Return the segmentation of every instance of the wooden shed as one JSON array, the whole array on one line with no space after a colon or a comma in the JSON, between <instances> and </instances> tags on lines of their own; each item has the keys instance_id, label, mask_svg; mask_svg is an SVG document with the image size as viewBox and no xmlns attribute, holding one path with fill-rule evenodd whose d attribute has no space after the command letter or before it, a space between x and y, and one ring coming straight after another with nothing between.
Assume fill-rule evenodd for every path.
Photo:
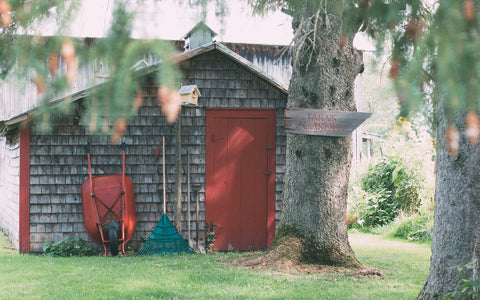
<instances>
[{"instance_id":1,"label":"wooden shed","mask_svg":"<svg viewBox=\"0 0 480 300\"><path fill-rule=\"evenodd\" d=\"M216 226L217 241L214 247L220 250L248 250L263 249L271 245L280 216L285 165L286 139L283 128L283 118L287 100L286 87L222 44L211 42L189 51L177 55L177 60L184 75L182 85L195 86L199 95L197 105L183 106L181 113L181 137L177 135L178 123L173 125L167 123L157 104L157 87L152 84L143 85L144 103L135 119L129 123L124 138L126 145L126 172L133 182L136 206L137 226L129 246L136 250L151 232L162 215L162 161L157 154L162 144L162 136L166 137L166 177L167 213L172 219L176 194L175 184L178 172L182 173L182 236L186 238L191 231L190 244L202 248L204 241L205 222L213 222ZM28 117L28 112L6 120L2 123L5 135L10 139L2 145L4 154L0 165L3 173L9 165L11 174L0 181L0 190L9 194L0 200L0 225L22 252L41 252L44 241L60 241L63 237L78 235L89 241L83 222L80 187L88 175L86 147L89 142L94 175L121 173L121 151L118 146L110 145L108 137L90 134L78 121L84 107L82 97L87 90L82 90L70 96L76 101L76 113L61 117L50 134L42 134L33 127L21 127L22 121ZM175 165L179 137L182 145L182 167L178 170ZM8 210L19 217L9 219L3 211ZM7 192L7 184L12 190Z\"/></svg>"}]
</instances>

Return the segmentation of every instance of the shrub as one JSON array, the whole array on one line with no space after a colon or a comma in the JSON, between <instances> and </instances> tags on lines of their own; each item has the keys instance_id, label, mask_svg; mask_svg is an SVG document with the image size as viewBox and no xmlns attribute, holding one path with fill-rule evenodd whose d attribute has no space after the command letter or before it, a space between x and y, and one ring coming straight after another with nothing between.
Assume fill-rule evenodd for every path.
<instances>
[{"instance_id":1,"label":"shrub","mask_svg":"<svg viewBox=\"0 0 480 300\"><path fill-rule=\"evenodd\" d=\"M420 203L420 181L418 180L414 171L408 168L402 160L396 157L387 157L378 163L370 166L367 172L361 179L361 187L364 192L364 196L366 203L362 216L364 222L363 226L382 226L391 222L402 212L411 213L416 212Z\"/></svg>"},{"instance_id":2,"label":"shrub","mask_svg":"<svg viewBox=\"0 0 480 300\"><path fill-rule=\"evenodd\" d=\"M208 221L205 225L206 229L205 234L205 244L206 252L208 253L213 247L213 245L216 239L216 235L214 231L214 228L218 226L212 223L214 222L212 221L209 223Z\"/></svg>"},{"instance_id":3,"label":"shrub","mask_svg":"<svg viewBox=\"0 0 480 300\"><path fill-rule=\"evenodd\" d=\"M79 236L76 241L72 237L67 237L62 240L57 242L48 241L44 243L43 250L46 255L51 256L67 257L72 256L87 256L96 254L96 251L83 240Z\"/></svg>"},{"instance_id":4,"label":"shrub","mask_svg":"<svg viewBox=\"0 0 480 300\"><path fill-rule=\"evenodd\" d=\"M406 217L400 217L396 219L392 225L392 229L391 234L394 237L405 239L412 241L416 241L425 242L432 241L433 229L433 213L425 213L421 214L416 214Z\"/></svg>"},{"instance_id":5,"label":"shrub","mask_svg":"<svg viewBox=\"0 0 480 300\"><path fill-rule=\"evenodd\" d=\"M367 227L382 226L387 224L391 222L398 214L399 209L397 202L391 201L390 192L385 190L380 192L377 194L368 194L366 197L367 203L366 208L363 214L362 218L364 222L363 225Z\"/></svg>"}]
</instances>

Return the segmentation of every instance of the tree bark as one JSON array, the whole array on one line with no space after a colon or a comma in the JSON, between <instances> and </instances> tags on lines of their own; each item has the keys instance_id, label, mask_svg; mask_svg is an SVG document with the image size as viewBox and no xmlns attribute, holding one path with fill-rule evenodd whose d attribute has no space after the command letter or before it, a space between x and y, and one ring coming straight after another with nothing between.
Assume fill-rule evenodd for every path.
<instances>
[{"instance_id":1,"label":"tree bark","mask_svg":"<svg viewBox=\"0 0 480 300\"><path fill-rule=\"evenodd\" d=\"M274 242L274 247L292 241L284 236L292 236L302 239L299 257L304 261L330 265L359 266L348 241L346 219L347 194L352 155L352 144L351 137L341 138L287 134L286 170L281 224ZM313 108L325 110L356 111L353 89L354 80L361 68L362 60L350 43L343 45L340 21L341 8L336 1L331 1L328 8L314 9L309 4L305 4L301 15L295 16L292 23L296 33L293 50L293 72L290 84L287 108Z\"/></svg>"},{"instance_id":2,"label":"tree bark","mask_svg":"<svg viewBox=\"0 0 480 300\"><path fill-rule=\"evenodd\" d=\"M465 114L459 114L455 116L455 124L461 134L459 153L457 157L450 156L445 147L444 138L447 127L447 123L445 114L441 108L438 114L438 140L435 203L435 211L431 263L429 274L426 283L417 299L443 299L448 293L453 291L462 284L462 278L473 280L478 280L479 271L480 223L480 145L471 146L464 134L464 124ZM472 269L457 269L475 260Z\"/></svg>"}]
</instances>

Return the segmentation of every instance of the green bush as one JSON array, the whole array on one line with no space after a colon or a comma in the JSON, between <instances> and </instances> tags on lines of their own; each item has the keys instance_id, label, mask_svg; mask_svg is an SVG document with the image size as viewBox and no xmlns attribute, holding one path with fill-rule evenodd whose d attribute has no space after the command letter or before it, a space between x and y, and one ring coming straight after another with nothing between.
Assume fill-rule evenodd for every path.
<instances>
[{"instance_id":1,"label":"green bush","mask_svg":"<svg viewBox=\"0 0 480 300\"><path fill-rule=\"evenodd\" d=\"M96 254L96 251L83 240L79 236L76 241L72 237L67 237L62 240L57 242L48 241L44 243L43 250L46 255L51 256L67 257L72 256L87 256Z\"/></svg>"},{"instance_id":2,"label":"green bush","mask_svg":"<svg viewBox=\"0 0 480 300\"><path fill-rule=\"evenodd\" d=\"M392 229L391 234L394 237L415 241L425 242L432 241L433 229L433 212L428 214L425 213L421 214L416 214L406 217L400 217L396 219L392 225Z\"/></svg>"},{"instance_id":3,"label":"green bush","mask_svg":"<svg viewBox=\"0 0 480 300\"><path fill-rule=\"evenodd\" d=\"M208 221L205 225L206 229L205 234L205 247L207 254L213 247L213 245L216 239L216 235L214 231L214 228L218 226L214 224L213 225L213 221L209 222Z\"/></svg>"},{"instance_id":4,"label":"green bush","mask_svg":"<svg viewBox=\"0 0 480 300\"><path fill-rule=\"evenodd\" d=\"M410 214L417 211L420 204L420 183L414 171L408 168L402 160L396 157L387 157L378 163L370 166L367 172L361 179L361 187L364 192L364 197L366 201L361 217L363 221L363 225L368 227L385 225L391 222L402 212Z\"/></svg>"}]
</instances>

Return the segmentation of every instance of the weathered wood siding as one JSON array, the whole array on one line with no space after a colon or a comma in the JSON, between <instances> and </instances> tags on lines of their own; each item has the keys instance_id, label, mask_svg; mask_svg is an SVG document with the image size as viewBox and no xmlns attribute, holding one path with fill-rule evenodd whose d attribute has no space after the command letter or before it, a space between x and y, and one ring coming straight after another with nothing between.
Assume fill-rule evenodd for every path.
<instances>
[{"instance_id":1,"label":"weathered wood siding","mask_svg":"<svg viewBox=\"0 0 480 300\"><path fill-rule=\"evenodd\" d=\"M291 68L292 58L288 45L263 45L255 44L233 43L224 43L227 47L239 55L250 61L261 70L280 81L284 85L288 87L292 73L292 66Z\"/></svg>"},{"instance_id":2,"label":"weathered wood siding","mask_svg":"<svg viewBox=\"0 0 480 300\"><path fill-rule=\"evenodd\" d=\"M58 122L51 134L45 134L32 130L31 139L31 186L30 211L31 251L42 251L43 242L50 240L57 241L64 237L79 234L83 238L88 240L83 223L80 189L81 184L88 176L87 159L85 145L90 142L93 171L93 175L116 174L121 173L121 151L119 146L109 145L109 137L88 134L82 126L77 124L75 116L67 116ZM196 188L200 199L199 220L199 245L203 245L205 218L205 137L206 127L205 112L207 107L270 108L276 109L276 155L276 218L279 222L282 199L283 178L285 169L285 151L286 139L283 129L283 116L287 98L286 94L221 53L214 50L180 63L184 74L183 85L196 84L200 90L199 107L183 107L182 112L183 196L182 235L187 238L187 226L187 151L190 157L191 184L196 186L192 191L190 200L192 245L195 245L196 235ZM162 197L161 156L162 136L166 136L167 206L167 214L173 219L176 174L175 161L176 130L175 125L167 124L158 107L156 86L145 86L143 90L145 102L137 117L130 122L125 136L126 148L126 174L133 180L137 214L137 224L136 231L129 245L136 250L151 232L162 215ZM154 155L160 146L160 156Z\"/></svg>"},{"instance_id":3,"label":"weathered wood siding","mask_svg":"<svg viewBox=\"0 0 480 300\"><path fill-rule=\"evenodd\" d=\"M0 120L9 120L33 109L37 107L42 99L42 95L38 94L36 86L27 79L23 81L21 81L17 78L8 77L5 81L0 81L0 100L2 105L0 105ZM56 99L50 99L53 100L59 99L64 96L73 94L99 83L103 82L106 79L103 77L99 77L99 70L95 71L95 67L93 63L79 69L77 76L69 89L58 95Z\"/></svg>"},{"instance_id":4,"label":"weathered wood siding","mask_svg":"<svg viewBox=\"0 0 480 300\"><path fill-rule=\"evenodd\" d=\"M10 78L5 81L0 81L0 99L1 103L0 108L0 120L8 120L36 107L38 104L39 99L37 95L35 86L33 84L24 82L22 83L15 79Z\"/></svg>"},{"instance_id":5,"label":"weathered wood siding","mask_svg":"<svg viewBox=\"0 0 480 300\"><path fill-rule=\"evenodd\" d=\"M0 138L0 228L10 239L16 248L19 248L19 176L20 152L19 141L8 143L5 138Z\"/></svg>"}]
</instances>

